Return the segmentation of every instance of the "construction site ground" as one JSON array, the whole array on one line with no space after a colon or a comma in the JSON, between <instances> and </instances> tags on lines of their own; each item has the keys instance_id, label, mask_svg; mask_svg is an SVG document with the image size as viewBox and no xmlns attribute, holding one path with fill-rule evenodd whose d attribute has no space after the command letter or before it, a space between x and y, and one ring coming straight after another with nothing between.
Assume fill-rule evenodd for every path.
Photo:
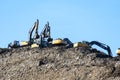
<instances>
[{"instance_id":1,"label":"construction site ground","mask_svg":"<svg viewBox=\"0 0 120 80\"><path fill-rule=\"evenodd\" d=\"M24 47L13 49L5 49L1 48L0 51L0 80L120 80L120 57L110 57L106 54L100 51L94 50L90 48L81 47L77 48L66 48L63 46L54 46L56 47L46 48L34 48L32 49L28 47Z\"/></svg>"}]
</instances>

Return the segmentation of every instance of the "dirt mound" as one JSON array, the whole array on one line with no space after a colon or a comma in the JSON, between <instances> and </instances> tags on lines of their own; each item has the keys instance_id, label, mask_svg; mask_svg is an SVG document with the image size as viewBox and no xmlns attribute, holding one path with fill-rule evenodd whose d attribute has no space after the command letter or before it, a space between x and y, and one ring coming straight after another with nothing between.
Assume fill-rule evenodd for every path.
<instances>
[{"instance_id":1,"label":"dirt mound","mask_svg":"<svg viewBox=\"0 0 120 80\"><path fill-rule=\"evenodd\" d=\"M0 80L120 80L120 58L118 57L116 57L112 58L103 53L99 51L93 51L92 49L88 48L81 48L83 47L75 48L69 48L67 49L63 46L59 47L45 48L42 49L38 48L31 49L28 47L21 48L9 50L7 49L0 49Z\"/></svg>"}]
</instances>

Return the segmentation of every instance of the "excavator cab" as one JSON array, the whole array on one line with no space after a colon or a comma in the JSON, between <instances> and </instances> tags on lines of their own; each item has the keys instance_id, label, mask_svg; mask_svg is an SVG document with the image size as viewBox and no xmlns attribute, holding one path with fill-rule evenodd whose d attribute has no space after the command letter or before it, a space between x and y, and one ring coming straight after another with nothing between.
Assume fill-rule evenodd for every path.
<instances>
[{"instance_id":1,"label":"excavator cab","mask_svg":"<svg viewBox=\"0 0 120 80\"><path fill-rule=\"evenodd\" d=\"M55 46L63 45L67 47L68 48L69 48L73 47L73 43L67 38L61 39L62 38L57 38L59 39L56 39L52 41L52 45Z\"/></svg>"},{"instance_id":2,"label":"excavator cab","mask_svg":"<svg viewBox=\"0 0 120 80\"><path fill-rule=\"evenodd\" d=\"M16 48L20 47L20 45L19 41L17 41L15 40L12 44L12 42L8 44L8 48L11 49L12 48Z\"/></svg>"},{"instance_id":3,"label":"excavator cab","mask_svg":"<svg viewBox=\"0 0 120 80\"><path fill-rule=\"evenodd\" d=\"M116 51L116 53L119 57L120 55L120 49L119 47Z\"/></svg>"},{"instance_id":4,"label":"excavator cab","mask_svg":"<svg viewBox=\"0 0 120 80\"><path fill-rule=\"evenodd\" d=\"M52 41L52 45L62 45L66 44L65 41L64 42L61 38L57 38L59 39L56 39Z\"/></svg>"},{"instance_id":5,"label":"excavator cab","mask_svg":"<svg viewBox=\"0 0 120 80\"><path fill-rule=\"evenodd\" d=\"M74 48L81 47L88 47L90 46L85 43L81 42L75 42L73 45Z\"/></svg>"},{"instance_id":6,"label":"excavator cab","mask_svg":"<svg viewBox=\"0 0 120 80\"><path fill-rule=\"evenodd\" d=\"M28 46L29 45L28 41L21 41L20 44L20 46Z\"/></svg>"}]
</instances>

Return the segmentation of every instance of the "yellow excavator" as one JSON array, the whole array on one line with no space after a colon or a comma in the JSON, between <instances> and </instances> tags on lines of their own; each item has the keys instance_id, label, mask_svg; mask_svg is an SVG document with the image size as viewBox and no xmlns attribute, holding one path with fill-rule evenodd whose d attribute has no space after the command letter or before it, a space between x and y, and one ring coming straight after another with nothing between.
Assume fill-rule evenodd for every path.
<instances>
[{"instance_id":1,"label":"yellow excavator","mask_svg":"<svg viewBox=\"0 0 120 80\"><path fill-rule=\"evenodd\" d=\"M116 51L116 53L119 57L120 55L120 49L119 47Z\"/></svg>"},{"instance_id":2,"label":"yellow excavator","mask_svg":"<svg viewBox=\"0 0 120 80\"><path fill-rule=\"evenodd\" d=\"M36 21L30 29L29 32L29 40L28 41L24 41L20 42L20 46L22 47L23 46L31 46L34 42L35 39L36 41L39 37L38 30L39 20L37 19ZM35 29L35 33L32 39L32 36L33 32Z\"/></svg>"},{"instance_id":3,"label":"yellow excavator","mask_svg":"<svg viewBox=\"0 0 120 80\"><path fill-rule=\"evenodd\" d=\"M37 20L33 25L31 29L29 31L29 40L27 41L22 41L20 42L15 40L15 41L8 44L8 48L10 49L11 48L15 48L27 46L31 46L32 42L33 44L33 39L31 39L33 31L35 30L33 29L37 29L35 31L35 35L36 39L35 37L36 40L39 35L38 34L38 25L39 23L38 18Z\"/></svg>"},{"instance_id":4,"label":"yellow excavator","mask_svg":"<svg viewBox=\"0 0 120 80\"><path fill-rule=\"evenodd\" d=\"M74 48L81 47L89 47L89 45L85 43L81 42L75 42L73 45Z\"/></svg>"},{"instance_id":5,"label":"yellow excavator","mask_svg":"<svg viewBox=\"0 0 120 80\"><path fill-rule=\"evenodd\" d=\"M33 39L34 41L32 45L31 44L31 48L38 47L42 47L40 48L46 47L52 44L52 40L53 40L51 37L50 33L50 29L49 22L47 22L47 23L43 29L39 36L39 38L35 39ZM31 36L30 35L30 37L31 37Z\"/></svg>"},{"instance_id":6,"label":"yellow excavator","mask_svg":"<svg viewBox=\"0 0 120 80\"><path fill-rule=\"evenodd\" d=\"M52 46L58 46L62 45L66 47L67 48L72 48L73 47L73 43L67 38L62 39L60 38L56 39L52 41Z\"/></svg>"},{"instance_id":7,"label":"yellow excavator","mask_svg":"<svg viewBox=\"0 0 120 80\"><path fill-rule=\"evenodd\" d=\"M110 47L107 45L97 41L93 41L89 42L87 41L83 41L81 42L77 42L73 44L73 45L74 48L79 47L93 47L91 46L96 45L106 50L107 50L109 56L112 57L112 53ZM119 51L117 52L120 52L120 48Z\"/></svg>"}]
</instances>

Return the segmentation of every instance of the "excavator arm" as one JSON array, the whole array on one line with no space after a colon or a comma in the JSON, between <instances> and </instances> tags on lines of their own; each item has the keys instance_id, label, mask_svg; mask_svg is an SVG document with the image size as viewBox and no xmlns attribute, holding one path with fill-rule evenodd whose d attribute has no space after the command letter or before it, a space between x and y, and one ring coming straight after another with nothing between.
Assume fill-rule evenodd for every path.
<instances>
[{"instance_id":1,"label":"excavator arm","mask_svg":"<svg viewBox=\"0 0 120 80\"><path fill-rule=\"evenodd\" d=\"M29 32L29 42L28 40L29 44L32 44L33 40L34 39L35 39L39 38L38 31L39 20L37 18L37 20L30 29ZM32 36L34 29L35 31L34 38L32 38Z\"/></svg>"},{"instance_id":2,"label":"excavator arm","mask_svg":"<svg viewBox=\"0 0 120 80\"><path fill-rule=\"evenodd\" d=\"M112 53L110 47L108 45L101 43L97 41L92 41L86 44L90 45L88 46L96 45L108 51L108 55L112 57Z\"/></svg>"},{"instance_id":3,"label":"excavator arm","mask_svg":"<svg viewBox=\"0 0 120 80\"><path fill-rule=\"evenodd\" d=\"M42 31L40 35L41 36L44 38L50 38L51 37L50 34L50 29L49 22L47 22L47 23Z\"/></svg>"},{"instance_id":4,"label":"excavator arm","mask_svg":"<svg viewBox=\"0 0 120 80\"><path fill-rule=\"evenodd\" d=\"M47 45L51 40L52 42L52 39L50 35L50 28L49 23L48 21L44 28L40 34L40 44L38 45L43 46L47 46ZM46 40L47 40L47 41L46 42Z\"/></svg>"}]
</instances>

